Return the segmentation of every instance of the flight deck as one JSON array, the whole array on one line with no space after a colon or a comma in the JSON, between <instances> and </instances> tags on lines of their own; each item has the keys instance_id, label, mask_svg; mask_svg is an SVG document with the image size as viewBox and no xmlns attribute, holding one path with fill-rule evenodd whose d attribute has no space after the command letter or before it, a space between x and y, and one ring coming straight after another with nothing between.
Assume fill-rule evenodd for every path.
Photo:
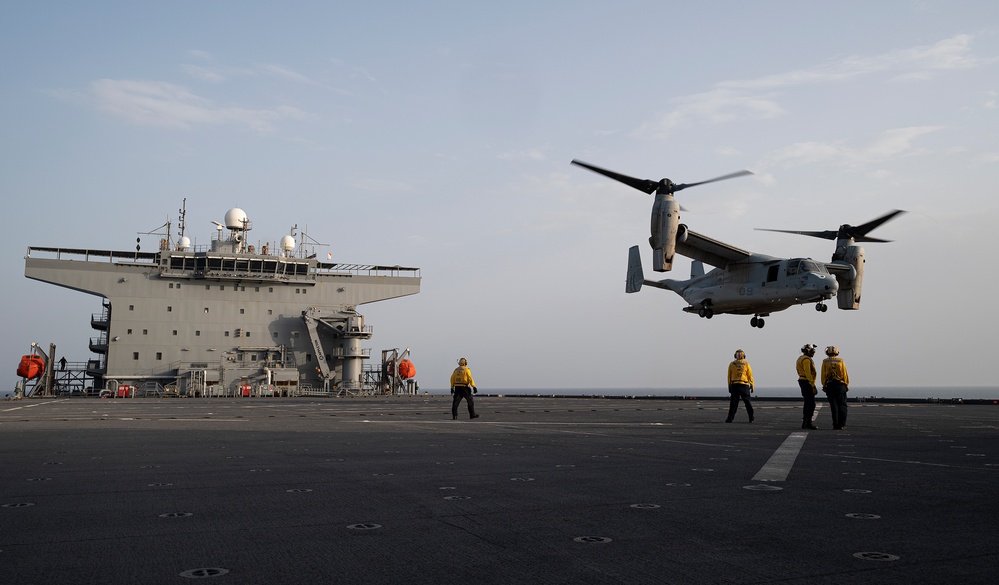
<instances>
[{"instance_id":1,"label":"flight deck","mask_svg":"<svg viewBox=\"0 0 999 585\"><path fill-rule=\"evenodd\" d=\"M450 419L450 396L307 399L49 399L0 402L0 439L4 447L0 478L0 560L8 583L265 583L653 583L993 583L999 566L999 498L999 407L991 405L851 403L847 430L831 431L828 407L821 401L814 431L801 431L799 403L756 401L756 421L750 425L741 410L734 424L724 424L728 401L477 396L478 420Z\"/></svg>"}]
</instances>

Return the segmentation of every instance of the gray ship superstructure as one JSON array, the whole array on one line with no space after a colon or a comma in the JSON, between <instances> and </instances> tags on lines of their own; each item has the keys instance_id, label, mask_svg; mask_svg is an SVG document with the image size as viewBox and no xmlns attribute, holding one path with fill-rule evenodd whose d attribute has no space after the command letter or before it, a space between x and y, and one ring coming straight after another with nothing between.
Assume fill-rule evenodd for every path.
<instances>
[{"instance_id":1,"label":"gray ship superstructure","mask_svg":"<svg viewBox=\"0 0 999 585\"><path fill-rule=\"evenodd\" d=\"M102 311L90 317L97 336L90 339L90 350L98 357L87 362L86 370L96 389L130 392L150 387L190 395L251 393L292 394L307 391L350 393L365 389L365 363L371 352L361 344L372 337L372 329L356 309L362 304L415 294L420 290L421 276L418 268L321 262L310 246L298 243L293 235L283 236L274 251L270 245L248 246L249 221L242 209L234 208L225 214L225 223L214 222L218 232L206 249L195 248L183 234L184 213L181 209L180 236L173 244L168 221L157 252L130 251L29 247L25 259L25 277L102 297Z\"/></svg>"}]
</instances>

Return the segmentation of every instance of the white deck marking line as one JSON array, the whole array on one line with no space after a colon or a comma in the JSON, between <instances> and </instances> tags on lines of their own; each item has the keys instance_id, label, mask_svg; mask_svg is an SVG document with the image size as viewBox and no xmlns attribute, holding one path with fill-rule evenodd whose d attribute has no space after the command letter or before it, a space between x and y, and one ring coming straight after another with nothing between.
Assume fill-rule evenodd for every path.
<instances>
[{"instance_id":1,"label":"white deck marking line","mask_svg":"<svg viewBox=\"0 0 999 585\"><path fill-rule=\"evenodd\" d=\"M68 399L55 399L57 400L50 401L38 402L31 404L27 404L19 406L12 408L2 410L2 412L9 412L18 410L26 408L30 408L39 406L45 404L52 404L60 402L67 400Z\"/></svg>"},{"instance_id":2,"label":"white deck marking line","mask_svg":"<svg viewBox=\"0 0 999 585\"><path fill-rule=\"evenodd\" d=\"M785 481L794 463L807 436L807 432L796 432L789 436L754 477L752 481Z\"/></svg>"}]
</instances>

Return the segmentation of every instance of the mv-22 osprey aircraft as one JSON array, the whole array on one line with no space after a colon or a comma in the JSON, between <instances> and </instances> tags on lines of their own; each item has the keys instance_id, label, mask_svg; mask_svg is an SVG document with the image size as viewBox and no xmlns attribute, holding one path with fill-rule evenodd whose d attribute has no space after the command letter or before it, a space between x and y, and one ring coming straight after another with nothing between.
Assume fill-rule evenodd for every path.
<instances>
[{"instance_id":1,"label":"mv-22 osprey aircraft","mask_svg":"<svg viewBox=\"0 0 999 585\"><path fill-rule=\"evenodd\" d=\"M839 309L859 310L866 252L857 242L889 242L866 236L870 232L905 211L895 210L859 226L841 225L838 230L815 231L767 230L837 240L831 262L820 262L807 258L779 258L747 251L694 232L679 222L680 207L673 194L686 188L752 174L746 170L695 183L677 184L665 178L658 181L637 179L573 159L575 164L655 196L652 212L650 245L653 249L653 271L670 272L676 252L691 259L691 277L687 280L666 279L658 281L645 280L638 245L629 250L626 293L636 293L645 285L670 290L681 296L689 305L682 310L709 319L714 315L726 313L752 315L751 326L764 328L764 317L792 306L814 302L817 311L826 312L825 301L835 296ZM703 263L716 267L705 274Z\"/></svg>"}]
</instances>

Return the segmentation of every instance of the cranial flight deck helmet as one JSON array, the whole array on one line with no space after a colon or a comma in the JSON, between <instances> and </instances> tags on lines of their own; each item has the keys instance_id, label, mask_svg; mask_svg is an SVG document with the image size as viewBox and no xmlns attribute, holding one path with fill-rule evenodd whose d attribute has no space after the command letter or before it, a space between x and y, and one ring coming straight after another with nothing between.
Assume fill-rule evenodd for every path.
<instances>
[{"instance_id":1,"label":"cranial flight deck helmet","mask_svg":"<svg viewBox=\"0 0 999 585\"><path fill-rule=\"evenodd\" d=\"M741 360L746 358L746 354L745 353L742 349L737 349L734 355L734 359Z\"/></svg>"},{"instance_id":2,"label":"cranial flight deck helmet","mask_svg":"<svg viewBox=\"0 0 999 585\"><path fill-rule=\"evenodd\" d=\"M802 353L810 356L814 356L815 350L817 346L814 344L805 344L801 349Z\"/></svg>"},{"instance_id":3,"label":"cranial flight deck helmet","mask_svg":"<svg viewBox=\"0 0 999 585\"><path fill-rule=\"evenodd\" d=\"M839 355L839 351L837 347L833 346L828 346L825 350L826 355L830 356L834 356Z\"/></svg>"},{"instance_id":4,"label":"cranial flight deck helmet","mask_svg":"<svg viewBox=\"0 0 999 585\"><path fill-rule=\"evenodd\" d=\"M459 367L460 366L467 366L467 359L463 357L458 360Z\"/></svg>"}]
</instances>

